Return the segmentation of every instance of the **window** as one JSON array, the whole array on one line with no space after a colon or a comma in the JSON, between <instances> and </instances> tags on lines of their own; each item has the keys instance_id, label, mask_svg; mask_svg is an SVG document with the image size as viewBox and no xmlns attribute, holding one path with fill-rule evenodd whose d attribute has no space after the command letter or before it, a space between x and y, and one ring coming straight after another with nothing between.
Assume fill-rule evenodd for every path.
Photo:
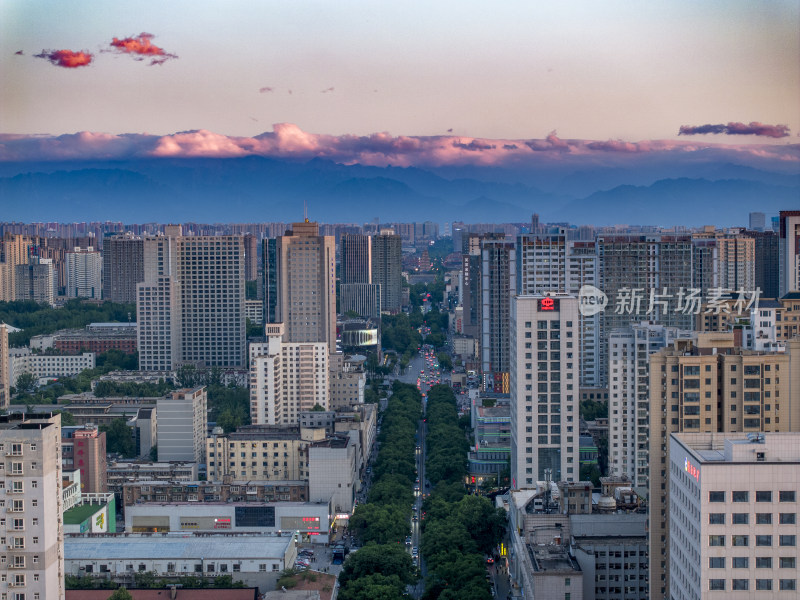
<instances>
[{"instance_id":1,"label":"window","mask_svg":"<svg viewBox=\"0 0 800 600\"><path fill-rule=\"evenodd\" d=\"M767 547L772 546L772 535L756 535L756 546L763 546Z\"/></svg>"},{"instance_id":2,"label":"window","mask_svg":"<svg viewBox=\"0 0 800 600\"><path fill-rule=\"evenodd\" d=\"M796 579L779 579L779 589L783 591L789 591L796 590Z\"/></svg>"},{"instance_id":3,"label":"window","mask_svg":"<svg viewBox=\"0 0 800 600\"><path fill-rule=\"evenodd\" d=\"M732 546L739 547L744 547L749 546L749 537L746 535L732 535Z\"/></svg>"},{"instance_id":4,"label":"window","mask_svg":"<svg viewBox=\"0 0 800 600\"><path fill-rule=\"evenodd\" d=\"M779 545L786 547L796 547L796 535L779 535Z\"/></svg>"},{"instance_id":5,"label":"window","mask_svg":"<svg viewBox=\"0 0 800 600\"><path fill-rule=\"evenodd\" d=\"M713 525L718 524L725 525L725 513L709 513L709 524Z\"/></svg>"},{"instance_id":6,"label":"window","mask_svg":"<svg viewBox=\"0 0 800 600\"><path fill-rule=\"evenodd\" d=\"M725 579L709 579L709 590L714 591L725 591Z\"/></svg>"},{"instance_id":7,"label":"window","mask_svg":"<svg viewBox=\"0 0 800 600\"><path fill-rule=\"evenodd\" d=\"M718 568L722 569L725 568L725 557L709 557L709 568Z\"/></svg>"},{"instance_id":8,"label":"window","mask_svg":"<svg viewBox=\"0 0 800 600\"><path fill-rule=\"evenodd\" d=\"M772 579L756 579L756 590L772 590Z\"/></svg>"},{"instance_id":9,"label":"window","mask_svg":"<svg viewBox=\"0 0 800 600\"><path fill-rule=\"evenodd\" d=\"M756 491L756 502L772 502L772 491Z\"/></svg>"},{"instance_id":10,"label":"window","mask_svg":"<svg viewBox=\"0 0 800 600\"><path fill-rule=\"evenodd\" d=\"M796 524L796 513L780 513L779 520L780 524Z\"/></svg>"},{"instance_id":11,"label":"window","mask_svg":"<svg viewBox=\"0 0 800 600\"><path fill-rule=\"evenodd\" d=\"M772 513L756 513L756 524L772 524Z\"/></svg>"},{"instance_id":12,"label":"window","mask_svg":"<svg viewBox=\"0 0 800 600\"><path fill-rule=\"evenodd\" d=\"M260 565L259 563L259 572L266 572L267 570L267 566L265 563L261 563Z\"/></svg>"},{"instance_id":13,"label":"window","mask_svg":"<svg viewBox=\"0 0 800 600\"><path fill-rule=\"evenodd\" d=\"M725 535L709 535L709 546L725 546Z\"/></svg>"},{"instance_id":14,"label":"window","mask_svg":"<svg viewBox=\"0 0 800 600\"><path fill-rule=\"evenodd\" d=\"M749 524L749 513L732 513L732 524Z\"/></svg>"},{"instance_id":15,"label":"window","mask_svg":"<svg viewBox=\"0 0 800 600\"><path fill-rule=\"evenodd\" d=\"M725 491L709 491L709 502L725 502Z\"/></svg>"},{"instance_id":16,"label":"window","mask_svg":"<svg viewBox=\"0 0 800 600\"><path fill-rule=\"evenodd\" d=\"M789 568L793 569L796 568L796 557L792 556L793 557L780 557L779 564L780 568Z\"/></svg>"},{"instance_id":17,"label":"window","mask_svg":"<svg viewBox=\"0 0 800 600\"><path fill-rule=\"evenodd\" d=\"M755 557L756 565L755 563L756 568L772 568L772 557Z\"/></svg>"},{"instance_id":18,"label":"window","mask_svg":"<svg viewBox=\"0 0 800 600\"><path fill-rule=\"evenodd\" d=\"M732 579L732 590L749 590L749 579Z\"/></svg>"},{"instance_id":19,"label":"window","mask_svg":"<svg viewBox=\"0 0 800 600\"><path fill-rule=\"evenodd\" d=\"M740 568L745 569L749 568L749 557L733 557L732 564L733 568Z\"/></svg>"},{"instance_id":20,"label":"window","mask_svg":"<svg viewBox=\"0 0 800 600\"><path fill-rule=\"evenodd\" d=\"M749 502L749 491L732 491L732 502Z\"/></svg>"},{"instance_id":21,"label":"window","mask_svg":"<svg viewBox=\"0 0 800 600\"><path fill-rule=\"evenodd\" d=\"M779 502L796 502L796 491L779 491Z\"/></svg>"}]
</instances>

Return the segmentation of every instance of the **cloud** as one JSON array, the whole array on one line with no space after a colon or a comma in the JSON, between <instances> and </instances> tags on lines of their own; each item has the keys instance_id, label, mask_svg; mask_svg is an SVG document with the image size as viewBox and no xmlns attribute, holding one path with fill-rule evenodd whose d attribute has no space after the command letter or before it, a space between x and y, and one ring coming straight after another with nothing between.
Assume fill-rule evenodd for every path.
<instances>
[{"instance_id":1,"label":"cloud","mask_svg":"<svg viewBox=\"0 0 800 600\"><path fill-rule=\"evenodd\" d=\"M321 91L322 94L326 93L333 92L335 88L334 87L330 87Z\"/></svg>"},{"instance_id":2,"label":"cloud","mask_svg":"<svg viewBox=\"0 0 800 600\"><path fill-rule=\"evenodd\" d=\"M15 52L15 55L24 55L24 52L21 50Z\"/></svg>"},{"instance_id":3,"label":"cloud","mask_svg":"<svg viewBox=\"0 0 800 600\"><path fill-rule=\"evenodd\" d=\"M118 135L86 132L57 136L37 135L0 134L0 161L37 161L88 160L166 157L227 157L258 156L307 160L319 157L343 164L408 167L465 166L497 166L523 169L534 166L564 164L618 167L657 162L678 162L720 159L737 164L758 165L782 165L797 170L800 163L800 144L724 144L678 140L646 140L642 141L561 139L553 131L543 139L485 139L445 135L435 136L394 136L385 131L366 135L330 135L307 132L292 123L276 123L271 130L252 137L228 136L205 130L184 131L169 135L129 134Z\"/></svg>"},{"instance_id":4,"label":"cloud","mask_svg":"<svg viewBox=\"0 0 800 600\"><path fill-rule=\"evenodd\" d=\"M136 60L144 60L146 56L151 58L150 66L163 64L167 60L173 58L179 58L174 54L168 53L160 47L153 44L151 40L155 37L153 34L143 32L135 37L132 36L121 39L114 37L110 44L111 50L119 53L133 55Z\"/></svg>"},{"instance_id":5,"label":"cloud","mask_svg":"<svg viewBox=\"0 0 800 600\"><path fill-rule=\"evenodd\" d=\"M35 55L36 58L42 58L47 60L53 65L66 68L75 68L89 65L93 59L93 55L87 51L55 50L43 50L40 54Z\"/></svg>"},{"instance_id":6,"label":"cloud","mask_svg":"<svg viewBox=\"0 0 800 600\"><path fill-rule=\"evenodd\" d=\"M266 86L259 89L259 93L269 93L274 91L274 88L272 87Z\"/></svg>"},{"instance_id":7,"label":"cloud","mask_svg":"<svg viewBox=\"0 0 800 600\"><path fill-rule=\"evenodd\" d=\"M716 134L737 135L751 135L775 138L789 137L791 131L787 125L773 125L763 124L759 122L750 122L748 125L740 122L730 122L727 124L708 124L697 126L684 125L680 127L678 135Z\"/></svg>"}]
</instances>

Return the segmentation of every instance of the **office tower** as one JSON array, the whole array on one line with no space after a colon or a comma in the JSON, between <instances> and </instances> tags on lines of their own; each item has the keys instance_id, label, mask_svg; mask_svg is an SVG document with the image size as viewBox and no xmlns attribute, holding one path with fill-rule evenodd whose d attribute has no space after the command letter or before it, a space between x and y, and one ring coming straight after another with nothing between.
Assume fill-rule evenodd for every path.
<instances>
[{"instance_id":1,"label":"office tower","mask_svg":"<svg viewBox=\"0 0 800 600\"><path fill-rule=\"evenodd\" d=\"M578 334L578 303L574 296L560 294L513 296L511 306L510 349L511 463L512 489L535 488L537 480L574 481L579 477L579 451L578 372L579 359Z\"/></svg>"},{"instance_id":2,"label":"office tower","mask_svg":"<svg viewBox=\"0 0 800 600\"><path fill-rule=\"evenodd\" d=\"M689 312L676 310L679 292L693 287L692 272L692 238L687 235L650 234L644 235L601 234L597 238L598 260L598 286L608 297L608 306L601 314L599 340L606 340L612 330L628 327L632 323L646 320L683 329L692 329L694 315ZM600 387L608 387L608 343L600 343L599 378ZM651 297L654 301L653 309L649 310ZM672 303L668 299L665 294L670 295Z\"/></svg>"},{"instance_id":3,"label":"office tower","mask_svg":"<svg viewBox=\"0 0 800 600\"><path fill-rule=\"evenodd\" d=\"M275 316L278 296L277 289L277 238L266 238L262 240L262 282L264 310L264 323L275 323Z\"/></svg>"},{"instance_id":4,"label":"office tower","mask_svg":"<svg viewBox=\"0 0 800 600\"><path fill-rule=\"evenodd\" d=\"M484 389L502 393L508 393L509 377L509 320L510 300L516 293L516 259L513 241L499 240L482 240L481 245L481 301L479 305L480 327L480 357Z\"/></svg>"},{"instance_id":5,"label":"office tower","mask_svg":"<svg viewBox=\"0 0 800 600\"><path fill-rule=\"evenodd\" d=\"M4 411L8 409L10 402L10 394L11 376L9 354L8 328L4 323L0 323L0 410Z\"/></svg>"},{"instance_id":6,"label":"office tower","mask_svg":"<svg viewBox=\"0 0 800 600\"><path fill-rule=\"evenodd\" d=\"M135 303L137 298L136 285L144 280L144 243L141 237L135 236L131 233L126 233L105 237L103 241L103 298L112 302L127 303Z\"/></svg>"},{"instance_id":7,"label":"office tower","mask_svg":"<svg viewBox=\"0 0 800 600\"><path fill-rule=\"evenodd\" d=\"M792 291L800 291L800 211L780 211L779 216L779 295L782 296Z\"/></svg>"},{"instance_id":8,"label":"office tower","mask_svg":"<svg viewBox=\"0 0 800 600\"><path fill-rule=\"evenodd\" d=\"M325 342L333 354L336 350L336 301L335 278L335 244L333 236L319 236L317 223L307 221L293 224L293 229L277 239L276 248L276 260L277 272L276 279L277 301L274 321L283 323L285 328L285 342Z\"/></svg>"},{"instance_id":9,"label":"office tower","mask_svg":"<svg viewBox=\"0 0 800 600\"><path fill-rule=\"evenodd\" d=\"M28 264L28 258L29 248L35 244L35 239L29 236L24 235L6 234L3 239L3 252L4 260L0 265L0 300L7 301L14 301L16 298L16 287L15 283L16 277L16 265Z\"/></svg>"},{"instance_id":10,"label":"office tower","mask_svg":"<svg viewBox=\"0 0 800 600\"><path fill-rule=\"evenodd\" d=\"M754 284L756 288L761 290L760 298L778 298L779 270L778 235L770 230L765 231L743 231L742 235L752 238L754 242L754 271L755 275Z\"/></svg>"},{"instance_id":11,"label":"office tower","mask_svg":"<svg viewBox=\"0 0 800 600\"><path fill-rule=\"evenodd\" d=\"M64 551L62 481L62 468L60 458L60 415L47 413L32 415L16 414L0 416L0 449L6 457L6 467L2 477L4 488L5 517L0 520L0 536L3 540L3 576L0 580L0 597L12 599L64 600Z\"/></svg>"},{"instance_id":12,"label":"office tower","mask_svg":"<svg viewBox=\"0 0 800 600\"><path fill-rule=\"evenodd\" d=\"M107 492L106 432L100 432L96 426L87 424L80 426L66 426L61 428L62 465L68 470L80 470L81 493L103 493Z\"/></svg>"},{"instance_id":13,"label":"office tower","mask_svg":"<svg viewBox=\"0 0 800 600\"><path fill-rule=\"evenodd\" d=\"M245 331L243 245L241 236L181 236L180 227L168 226L164 236L144 238L144 282L138 284L137 321L141 370L172 370L183 364L192 364L202 367L242 367L245 363Z\"/></svg>"},{"instance_id":14,"label":"office tower","mask_svg":"<svg viewBox=\"0 0 800 600\"><path fill-rule=\"evenodd\" d=\"M157 416L157 437L158 455L160 461L185 461L203 463L205 459L205 442L207 427L207 399L206 388L201 386L191 389L183 389L172 392L157 400L156 410Z\"/></svg>"},{"instance_id":15,"label":"office tower","mask_svg":"<svg viewBox=\"0 0 800 600\"><path fill-rule=\"evenodd\" d=\"M341 255L340 284L367 283L372 283L372 240L369 235L357 234L343 234L340 241Z\"/></svg>"},{"instance_id":16,"label":"office tower","mask_svg":"<svg viewBox=\"0 0 800 600\"><path fill-rule=\"evenodd\" d=\"M95 251L93 247L83 248L75 247L73 251L66 253L66 296L73 298L90 298L99 299L102 295L102 257L99 251Z\"/></svg>"},{"instance_id":17,"label":"office tower","mask_svg":"<svg viewBox=\"0 0 800 600\"><path fill-rule=\"evenodd\" d=\"M402 241L400 236L395 234L392 229L382 229L379 234L372 237L372 283L380 285L381 297L381 310L393 313L399 312L402 306Z\"/></svg>"},{"instance_id":18,"label":"office tower","mask_svg":"<svg viewBox=\"0 0 800 600\"><path fill-rule=\"evenodd\" d=\"M612 331L609 340L609 376L608 399L609 417L608 460L609 476L627 477L640 495L645 496L649 493L649 460L650 412L649 379L650 355L662 348L672 346L675 339L689 339L695 336L693 332L646 322L633 325L629 328Z\"/></svg>"},{"instance_id":19,"label":"office tower","mask_svg":"<svg viewBox=\"0 0 800 600\"><path fill-rule=\"evenodd\" d=\"M31 256L27 264L15 265L15 292L17 300L25 300L54 305L55 301L55 273L51 259L43 258L36 256Z\"/></svg>"},{"instance_id":20,"label":"office tower","mask_svg":"<svg viewBox=\"0 0 800 600\"><path fill-rule=\"evenodd\" d=\"M244 277L246 281L256 281L258 277L258 239L255 235L248 233L243 236L244 254Z\"/></svg>"},{"instance_id":21,"label":"office tower","mask_svg":"<svg viewBox=\"0 0 800 600\"><path fill-rule=\"evenodd\" d=\"M597 248L595 241L568 241L567 228L559 227L546 230L538 224L538 215L534 215L532 226L537 233L517 236L517 294L547 293L551 292L578 295L583 286L597 286L598 266ZM600 314L580 315L581 385L585 387L599 387L599 364L601 342L599 338Z\"/></svg>"},{"instance_id":22,"label":"office tower","mask_svg":"<svg viewBox=\"0 0 800 600\"><path fill-rule=\"evenodd\" d=\"M309 411L318 405L327 410L329 405L329 346L323 341L307 343L285 342L285 324L265 324L265 340L250 343L250 393L251 423L256 424L297 424L300 411Z\"/></svg>"},{"instance_id":23,"label":"office tower","mask_svg":"<svg viewBox=\"0 0 800 600\"><path fill-rule=\"evenodd\" d=\"M796 598L798 574L797 540L800 533L797 516L800 490L800 433L677 433L670 436L670 477L669 590L672 598L701 598L706 599L751 598L755 599Z\"/></svg>"},{"instance_id":24,"label":"office tower","mask_svg":"<svg viewBox=\"0 0 800 600\"><path fill-rule=\"evenodd\" d=\"M379 319L381 312L380 308L381 292L380 285L369 283L352 283L346 284L342 283L339 287L339 312L344 315L349 312L354 312L361 317L370 317Z\"/></svg>"},{"instance_id":25,"label":"office tower","mask_svg":"<svg viewBox=\"0 0 800 600\"><path fill-rule=\"evenodd\" d=\"M761 212L750 212L749 215L749 229L754 231L763 232L766 226L766 222L765 213Z\"/></svg>"},{"instance_id":26,"label":"office tower","mask_svg":"<svg viewBox=\"0 0 800 600\"><path fill-rule=\"evenodd\" d=\"M461 293L463 312L463 333L478 340L481 330L480 315L481 293L481 267L482 263L481 246L482 240L501 240L505 238L504 234L489 233L481 235L482 234L464 233L462 240L462 272Z\"/></svg>"},{"instance_id":27,"label":"office tower","mask_svg":"<svg viewBox=\"0 0 800 600\"><path fill-rule=\"evenodd\" d=\"M699 333L696 343L690 340L677 340L672 347L660 350L650 356L650 492L649 496L650 532L650 599L670 598L666 568L669 563L670 509L668 498L671 477L670 472L669 435L673 433L698 433L731 432L756 433L794 431L800 429L800 376L800 338L787 341L785 353L759 353L734 347L732 333Z\"/></svg>"}]
</instances>

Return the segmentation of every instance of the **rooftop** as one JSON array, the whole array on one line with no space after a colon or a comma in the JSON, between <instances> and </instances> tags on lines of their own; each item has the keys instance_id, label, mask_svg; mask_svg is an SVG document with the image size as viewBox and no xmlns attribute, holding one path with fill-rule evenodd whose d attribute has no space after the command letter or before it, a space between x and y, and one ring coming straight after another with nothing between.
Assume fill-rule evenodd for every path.
<instances>
[{"instance_id":1,"label":"rooftop","mask_svg":"<svg viewBox=\"0 0 800 600\"><path fill-rule=\"evenodd\" d=\"M174 600L256 600L258 596L258 588L231 588L187 589L177 588ZM70 600L106 600L113 591L107 589L85 590L81 589L77 590L67 589L65 599ZM165 600L172 597L169 590L165 588L159 589L143 589L127 588L134 600Z\"/></svg>"},{"instance_id":2,"label":"rooftop","mask_svg":"<svg viewBox=\"0 0 800 600\"><path fill-rule=\"evenodd\" d=\"M528 548L535 573L542 573L547 572L550 574L579 572L580 568L576 561L569 555L565 546L552 544L532 545L528 544Z\"/></svg>"},{"instance_id":3,"label":"rooftop","mask_svg":"<svg viewBox=\"0 0 800 600\"><path fill-rule=\"evenodd\" d=\"M63 513L63 521L65 525L76 525L81 523L103 508L107 504L103 503L104 504L85 504L77 505Z\"/></svg>"}]
</instances>

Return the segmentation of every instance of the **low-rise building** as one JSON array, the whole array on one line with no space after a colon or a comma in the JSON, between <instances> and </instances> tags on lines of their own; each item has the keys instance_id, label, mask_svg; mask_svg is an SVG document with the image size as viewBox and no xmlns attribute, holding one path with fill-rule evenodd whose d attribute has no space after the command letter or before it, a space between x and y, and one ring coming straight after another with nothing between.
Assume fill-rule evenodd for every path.
<instances>
[{"instance_id":1,"label":"low-rise building","mask_svg":"<svg viewBox=\"0 0 800 600\"><path fill-rule=\"evenodd\" d=\"M227 573L249 585L267 589L273 589L281 572L293 566L296 555L296 545L292 536L211 534L151 535L137 535L125 533L87 536L68 536L64 542L65 570L70 575L110 578L115 581L132 583L134 573L151 572L158 576L190 575L197 577L213 577Z\"/></svg>"},{"instance_id":2,"label":"low-rise building","mask_svg":"<svg viewBox=\"0 0 800 600\"><path fill-rule=\"evenodd\" d=\"M227 480L221 481L140 481L123 484L122 502L125 507L148 502L168 503L187 502L259 502L308 502L308 483L303 481L258 482L250 481L231 481Z\"/></svg>"},{"instance_id":3,"label":"low-rise building","mask_svg":"<svg viewBox=\"0 0 800 600\"><path fill-rule=\"evenodd\" d=\"M358 434L352 431L348 434L331 437L311 444L308 449L309 471L309 493L311 502L329 502L337 516L342 515L348 516L353 511L355 498L360 486L358 467Z\"/></svg>"},{"instance_id":4,"label":"low-rise building","mask_svg":"<svg viewBox=\"0 0 800 600\"><path fill-rule=\"evenodd\" d=\"M198 464L193 462L161 462L139 461L119 461L108 464L107 471L108 491L116 494L117 498L123 499L123 484L140 481L196 481L198 477Z\"/></svg>"},{"instance_id":5,"label":"low-rise building","mask_svg":"<svg viewBox=\"0 0 800 600\"><path fill-rule=\"evenodd\" d=\"M329 383L330 387L329 398L329 407L333 410L349 407L353 405L363 404L366 379L364 367L366 357L362 355L354 355L332 354L330 358L330 370Z\"/></svg>"},{"instance_id":6,"label":"low-rise building","mask_svg":"<svg viewBox=\"0 0 800 600\"><path fill-rule=\"evenodd\" d=\"M86 369L93 369L95 365L95 354L91 352L85 352L78 355L39 353L34 354L30 348L11 348L9 352L11 381L11 385L16 386L20 375L27 373L32 374L37 382L44 382L66 376L74 376Z\"/></svg>"},{"instance_id":7,"label":"low-rise building","mask_svg":"<svg viewBox=\"0 0 800 600\"><path fill-rule=\"evenodd\" d=\"M41 350L52 348L64 353L75 354L83 352L101 353L111 350L117 350L129 354L135 353L137 349L137 323L93 323L82 329L73 329L61 330L54 333L32 336L28 346Z\"/></svg>"},{"instance_id":8,"label":"low-rise building","mask_svg":"<svg viewBox=\"0 0 800 600\"><path fill-rule=\"evenodd\" d=\"M81 493L103 493L107 491L106 482L107 459L106 454L106 434L98 430L97 426L87 424L82 426L64 426L61 430L62 467L66 471L76 470L80 473Z\"/></svg>"}]
</instances>

